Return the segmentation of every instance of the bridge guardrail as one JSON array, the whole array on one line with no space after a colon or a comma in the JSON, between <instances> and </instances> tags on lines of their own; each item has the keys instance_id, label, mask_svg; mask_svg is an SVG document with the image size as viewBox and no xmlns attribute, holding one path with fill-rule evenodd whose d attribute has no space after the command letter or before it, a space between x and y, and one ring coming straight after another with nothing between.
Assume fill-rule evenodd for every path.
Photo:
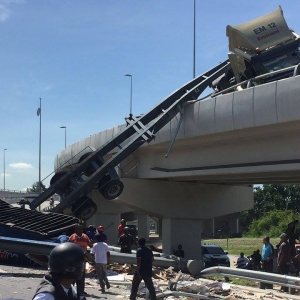
<instances>
[{"instance_id":1,"label":"bridge guardrail","mask_svg":"<svg viewBox=\"0 0 300 300\"><path fill-rule=\"evenodd\" d=\"M243 85L246 85L246 89L247 88L251 87L251 84L256 85L260 85L259 82L256 82L260 79L262 79L270 77L278 74L290 71L293 71L293 75L292 77L299 75L300 71L300 64L297 64L297 65L278 70L268 73L257 76L253 78L248 79L242 82L240 82L228 88L216 93L211 96L214 97L215 97L221 94L222 94L235 91L236 89L237 88Z\"/></svg>"}]
</instances>

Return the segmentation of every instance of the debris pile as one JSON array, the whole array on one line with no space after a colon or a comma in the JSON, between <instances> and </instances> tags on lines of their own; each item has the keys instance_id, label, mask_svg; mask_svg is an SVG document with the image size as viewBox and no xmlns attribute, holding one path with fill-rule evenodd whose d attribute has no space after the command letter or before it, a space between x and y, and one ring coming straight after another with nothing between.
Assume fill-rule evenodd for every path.
<instances>
[{"instance_id":1,"label":"debris pile","mask_svg":"<svg viewBox=\"0 0 300 300\"><path fill-rule=\"evenodd\" d=\"M171 279L175 278L178 274L178 272L175 272L173 267L170 267L166 269L157 267L154 267L153 270L153 278L155 279L159 279L165 281L169 281Z\"/></svg>"},{"instance_id":2,"label":"debris pile","mask_svg":"<svg viewBox=\"0 0 300 300\"><path fill-rule=\"evenodd\" d=\"M129 275L133 275L136 268L135 266L128 264L121 265L119 264L114 264L110 265L110 270L117 272L117 273L121 274L125 273Z\"/></svg>"},{"instance_id":3,"label":"debris pile","mask_svg":"<svg viewBox=\"0 0 300 300\"><path fill-rule=\"evenodd\" d=\"M213 281L201 278L195 278L188 274L184 274L174 271L173 266L166 269L158 267L153 267L153 281L157 293L161 295L160 299L190 299L197 298L199 294L199 300L202 297L208 297L214 299L224 299L229 300L240 299L271 300L269 299L278 300L286 299L288 295L282 295L275 291L270 291L260 290L253 288L233 285L229 283L220 281ZM132 279L136 266L128 264L112 264L107 271L112 287L112 289L116 289L119 294L116 298L124 299L128 299L130 292ZM94 267L90 265L89 273L95 275L90 277L86 283L92 289L99 286L97 277L94 271ZM142 282L138 291L138 296L145 299L146 291L144 283ZM176 294L171 294L173 290ZM181 295L180 293L185 293Z\"/></svg>"}]
</instances>

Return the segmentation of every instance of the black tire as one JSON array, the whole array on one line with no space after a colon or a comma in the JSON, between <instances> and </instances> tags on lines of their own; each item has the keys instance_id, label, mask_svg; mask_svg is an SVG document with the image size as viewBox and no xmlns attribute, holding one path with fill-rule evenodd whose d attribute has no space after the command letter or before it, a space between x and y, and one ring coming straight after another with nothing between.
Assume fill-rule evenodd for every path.
<instances>
[{"instance_id":1,"label":"black tire","mask_svg":"<svg viewBox=\"0 0 300 300\"><path fill-rule=\"evenodd\" d=\"M91 166L83 172L84 175L88 177L92 175L95 171L93 167ZM85 153L83 156L82 155L78 161L78 165L79 164L85 159L93 153L94 152L89 152Z\"/></svg>"},{"instance_id":2,"label":"black tire","mask_svg":"<svg viewBox=\"0 0 300 300\"><path fill-rule=\"evenodd\" d=\"M59 189L56 190L57 194L59 194L61 196L65 196L71 192L72 191L72 187L69 183L69 185L64 186ZM52 177L50 181L50 185L52 185L54 184L64 176L64 175L68 173L64 171L56 173L53 177Z\"/></svg>"},{"instance_id":3,"label":"black tire","mask_svg":"<svg viewBox=\"0 0 300 300\"><path fill-rule=\"evenodd\" d=\"M80 158L78 161L78 163L80 163L86 158L92 154L92 152L88 152L86 153L82 156Z\"/></svg>"},{"instance_id":4,"label":"black tire","mask_svg":"<svg viewBox=\"0 0 300 300\"><path fill-rule=\"evenodd\" d=\"M81 196L78 200L73 203L71 209L74 216L84 221L88 220L95 214L97 210L97 206L92 200L92 199L84 195L85 196Z\"/></svg>"},{"instance_id":5,"label":"black tire","mask_svg":"<svg viewBox=\"0 0 300 300\"><path fill-rule=\"evenodd\" d=\"M118 179L114 179L116 180L111 180L107 182L104 186L101 187L100 192L107 200L112 200L117 198L122 193L124 188L124 184Z\"/></svg>"},{"instance_id":6,"label":"black tire","mask_svg":"<svg viewBox=\"0 0 300 300\"><path fill-rule=\"evenodd\" d=\"M57 173L52 177L50 181L50 185L52 185L58 181L60 179L66 174L68 173L66 172L59 172Z\"/></svg>"}]
</instances>

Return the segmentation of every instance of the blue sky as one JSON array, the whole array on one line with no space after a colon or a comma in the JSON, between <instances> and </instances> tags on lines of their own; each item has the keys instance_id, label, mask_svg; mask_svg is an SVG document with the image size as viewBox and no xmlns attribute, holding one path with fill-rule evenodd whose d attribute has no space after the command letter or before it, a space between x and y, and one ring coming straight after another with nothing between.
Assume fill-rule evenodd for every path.
<instances>
[{"instance_id":1,"label":"blue sky","mask_svg":"<svg viewBox=\"0 0 300 300\"><path fill-rule=\"evenodd\" d=\"M38 180L39 120L36 113L39 103L39 98L42 98L42 179L53 171L54 156L64 148L64 130L59 126L67 126L67 145L72 144L90 135L122 123L125 116L129 115L130 78L123 76L128 73L133 75L133 114L140 114L145 112L192 78L193 32L193 0L31 0L0 0L0 99L1 103L0 132L0 188L3 188L3 149L7 147L6 156L6 189L23 190ZM201 74L227 58L228 44L226 33L226 25L236 25L271 12L281 5L288 25L300 34L299 12L300 2L287 0L281 2L275 1L236 1L228 0L204 1L196 0L197 21L196 26L196 74Z\"/></svg>"}]
</instances>

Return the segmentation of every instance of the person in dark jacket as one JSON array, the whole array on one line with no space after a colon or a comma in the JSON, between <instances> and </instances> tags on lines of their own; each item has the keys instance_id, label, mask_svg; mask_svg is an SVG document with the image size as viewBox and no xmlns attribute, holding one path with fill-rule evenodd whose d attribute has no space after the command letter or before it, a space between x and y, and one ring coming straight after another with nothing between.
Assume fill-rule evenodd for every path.
<instances>
[{"instance_id":1,"label":"person in dark jacket","mask_svg":"<svg viewBox=\"0 0 300 300\"><path fill-rule=\"evenodd\" d=\"M125 227L124 230L124 234L119 237L119 239L118 243L120 246L121 247L120 252L122 253L126 253L131 254L132 252L132 246L133 244L137 245L135 240L133 238L129 233L130 231L128 227Z\"/></svg>"},{"instance_id":2,"label":"person in dark jacket","mask_svg":"<svg viewBox=\"0 0 300 300\"><path fill-rule=\"evenodd\" d=\"M183 248L181 244L179 244L177 248L174 252L174 255L181 258L184 258L184 252Z\"/></svg>"},{"instance_id":3,"label":"person in dark jacket","mask_svg":"<svg viewBox=\"0 0 300 300\"><path fill-rule=\"evenodd\" d=\"M49 268L50 272L44 276L33 297L33 300L79 300L76 291L72 284L74 281L80 279L83 274L84 261L85 257L84 252L81 247L73 243L67 242L57 245L51 252L49 258ZM84 300L86 298L80 297L80 300Z\"/></svg>"},{"instance_id":4,"label":"person in dark jacket","mask_svg":"<svg viewBox=\"0 0 300 300\"><path fill-rule=\"evenodd\" d=\"M130 296L130 300L135 300L137 296L138 288L141 281L143 280L150 294L151 300L155 300L157 299L152 279L152 263L154 259L153 254L151 250L145 246L146 240L145 242L145 238L140 238L138 241L139 248L138 248L136 253L137 263L137 267L133 277L132 283L132 287Z\"/></svg>"}]
</instances>

